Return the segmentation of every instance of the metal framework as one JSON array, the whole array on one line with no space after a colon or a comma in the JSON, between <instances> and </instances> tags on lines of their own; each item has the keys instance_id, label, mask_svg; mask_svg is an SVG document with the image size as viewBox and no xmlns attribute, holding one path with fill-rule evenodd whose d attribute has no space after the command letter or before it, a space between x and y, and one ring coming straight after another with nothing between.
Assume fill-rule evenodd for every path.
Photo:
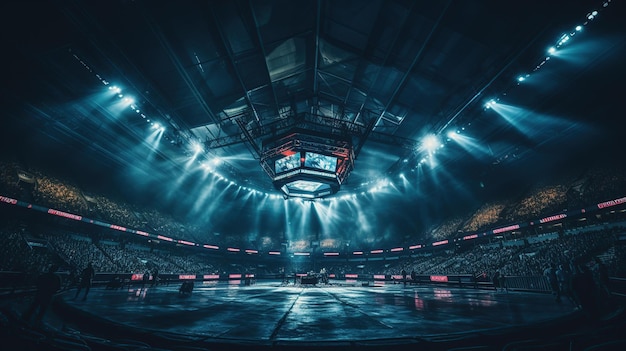
<instances>
[{"instance_id":1,"label":"metal framework","mask_svg":"<svg viewBox=\"0 0 626 351\"><path fill-rule=\"evenodd\" d=\"M263 169L272 180L276 188L281 189L288 183L300 180L326 184L331 186L330 192L324 191L325 196L336 192L354 168L355 153L350 136L316 133L308 130L295 129L287 133L264 141L260 162ZM304 152L310 152L333 157L338 160L334 171L321 171L305 167L303 157L299 166L285 173L277 174L274 165L277 160L286 155ZM316 193L309 196L317 197Z\"/></svg>"}]
</instances>

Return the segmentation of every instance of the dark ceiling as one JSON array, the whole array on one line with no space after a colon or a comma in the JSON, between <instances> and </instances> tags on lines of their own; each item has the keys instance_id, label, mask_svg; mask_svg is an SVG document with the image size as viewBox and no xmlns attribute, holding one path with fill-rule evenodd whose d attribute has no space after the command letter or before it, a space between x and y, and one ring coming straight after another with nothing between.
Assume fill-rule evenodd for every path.
<instances>
[{"instance_id":1,"label":"dark ceiling","mask_svg":"<svg viewBox=\"0 0 626 351\"><path fill-rule=\"evenodd\" d=\"M4 78L3 147L22 158L60 165L88 190L112 185L123 194L131 194L207 220L211 232L251 233L260 231L338 233L358 222L358 232L380 233L417 232L429 221L447 216L457 204L476 205L490 196L518 190L575 163L586 163L620 136L622 110L626 33L624 3L615 1L293 1L118 1L93 1L3 2L2 9ZM259 150L264 139L296 127L352 137L356 153L355 168L333 202L327 200L312 204L314 214L288 208L270 180L259 164ZM427 160L420 140L427 134L436 134L444 145ZM166 127L157 144L147 118ZM135 100L131 107L107 88L114 86ZM200 161L214 165L215 175L199 171ZM465 143L447 139L448 131L459 131ZM193 159L192 143L203 144L203 151ZM499 109L485 109L484 104L497 98ZM563 36L574 33L568 41L558 45ZM559 49L551 56L547 51L551 45ZM373 192L377 184L388 184Z\"/></svg>"}]
</instances>

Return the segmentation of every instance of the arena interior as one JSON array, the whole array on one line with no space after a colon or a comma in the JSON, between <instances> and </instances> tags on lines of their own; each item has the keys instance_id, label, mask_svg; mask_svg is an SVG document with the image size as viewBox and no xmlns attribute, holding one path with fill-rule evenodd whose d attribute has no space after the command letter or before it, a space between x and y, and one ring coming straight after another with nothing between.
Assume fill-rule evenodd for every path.
<instances>
[{"instance_id":1,"label":"arena interior","mask_svg":"<svg viewBox=\"0 0 626 351\"><path fill-rule=\"evenodd\" d=\"M66 1L6 1L1 4L4 74L0 151L0 349L5 350L110 351L319 350L623 350L626 346L626 171L623 85L626 80L626 6L623 1L418 1L400 0Z\"/></svg>"}]
</instances>

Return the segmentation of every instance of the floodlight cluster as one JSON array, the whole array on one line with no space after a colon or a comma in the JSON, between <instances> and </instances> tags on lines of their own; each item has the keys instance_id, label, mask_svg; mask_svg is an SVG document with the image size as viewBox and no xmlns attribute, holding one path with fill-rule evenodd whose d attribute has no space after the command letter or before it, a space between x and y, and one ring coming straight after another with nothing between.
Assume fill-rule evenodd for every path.
<instances>
[{"instance_id":1,"label":"floodlight cluster","mask_svg":"<svg viewBox=\"0 0 626 351\"><path fill-rule=\"evenodd\" d=\"M434 154L447 143L455 140L459 134L465 130L466 126L461 126L455 129L446 129L454 119L453 117L448 123L446 123L443 129L437 133L424 136L416 148L416 152L421 152L424 156L418 157L420 160L417 167L424 164L433 159ZM602 9L594 9L586 14L582 23L576 25L569 31L560 35L553 45L549 46L547 50L547 55L542 56L541 61L532 70L532 75L539 70L554 56L558 55L559 50L571 43L574 38L584 31L584 28L599 16L600 12L610 4L612 0L607 0L602 3ZM517 86L531 79L531 73L518 74L515 79ZM499 98L490 98L483 104L484 110L488 110L498 104ZM444 142L438 143L441 134L447 136ZM431 167L436 164L431 162Z\"/></svg>"},{"instance_id":2,"label":"floodlight cluster","mask_svg":"<svg viewBox=\"0 0 626 351\"><path fill-rule=\"evenodd\" d=\"M201 143L190 138L187 142L187 148L193 155L194 160L199 166L218 180L248 192L253 195L261 195L271 199L292 199L276 194L272 194L241 185L219 173L216 169L222 162L218 157L199 157L206 152ZM431 161L431 168L436 164L432 161L438 150L444 148L447 143L453 141L465 130L467 126L460 126L454 129L446 129L454 119L453 117L439 132L425 136L417 145L415 151L423 154L416 168ZM610 4L612 0L607 0L602 3L602 9L594 10L587 13L583 22L573 27L571 31L562 34L547 50L547 55L543 56L541 61L532 69L532 74L538 71L549 61L551 57L557 55L560 49L571 42L573 38L583 31L585 27L597 18L602 10ZM154 120L142 112L132 97L124 94L121 88L112 84L96 72L82 59L72 52L73 57L86 69L95 75L97 79L126 104L131 109L155 130L163 132L166 130L164 123ZM315 199L315 201L335 201L340 200L353 201L357 198L357 194L362 196L382 191L383 189L394 185L386 176L360 185L368 189L357 193L325 198ZM531 73L518 74L514 79L518 86L531 78ZM487 110L497 104L498 98L493 98L484 103L484 109ZM472 124L468 123L468 127ZM407 179L401 176L402 179Z\"/></svg>"},{"instance_id":3,"label":"floodlight cluster","mask_svg":"<svg viewBox=\"0 0 626 351\"><path fill-rule=\"evenodd\" d=\"M201 157L205 152L204 146L200 141L189 138L183 148L191 159L196 162L199 167L212 175L215 179L237 187L241 190L247 191L253 195L263 195L273 199L281 199L282 197L276 194L271 194L248 187L239 185L233 180L226 177L219 173L215 168L224 162L219 157L215 156L203 155L206 157ZM75 59L86 69L94 75L103 85L107 87L107 91L114 94L133 111L147 123L150 125L152 130L157 130L163 133L167 128L160 122L156 121L143 112L141 110L131 95L126 95L123 91L121 87L112 84L101 75L97 73L81 58L77 54L72 54Z\"/></svg>"}]
</instances>

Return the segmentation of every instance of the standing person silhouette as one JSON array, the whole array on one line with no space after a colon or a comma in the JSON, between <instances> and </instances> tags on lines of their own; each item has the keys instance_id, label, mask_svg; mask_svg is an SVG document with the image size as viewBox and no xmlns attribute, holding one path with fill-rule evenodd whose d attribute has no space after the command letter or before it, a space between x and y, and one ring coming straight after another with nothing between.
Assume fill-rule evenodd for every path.
<instances>
[{"instance_id":1,"label":"standing person silhouette","mask_svg":"<svg viewBox=\"0 0 626 351\"><path fill-rule=\"evenodd\" d=\"M556 266L555 264L551 264L546 267L544 271L544 275L547 279L553 295L555 296L555 301L560 303L561 301L561 295L557 277L556 272Z\"/></svg>"},{"instance_id":2,"label":"standing person silhouette","mask_svg":"<svg viewBox=\"0 0 626 351\"><path fill-rule=\"evenodd\" d=\"M157 286L159 277L158 276L159 273L157 268L155 267L152 274L153 279L152 280L152 287L153 287Z\"/></svg>"},{"instance_id":3,"label":"standing person silhouette","mask_svg":"<svg viewBox=\"0 0 626 351\"><path fill-rule=\"evenodd\" d=\"M401 273L404 286L406 286L407 282L407 273L405 269L402 269Z\"/></svg>"},{"instance_id":4,"label":"standing person silhouette","mask_svg":"<svg viewBox=\"0 0 626 351\"><path fill-rule=\"evenodd\" d=\"M92 285L92 281L95 275L95 271L90 261L87 266L82 270L80 280L74 299L78 297L83 287L85 290L83 298L83 301L86 300L88 294L91 286Z\"/></svg>"},{"instance_id":5,"label":"standing person silhouette","mask_svg":"<svg viewBox=\"0 0 626 351\"><path fill-rule=\"evenodd\" d=\"M492 277L492 281L494 288L495 292L496 290L497 292L500 285L500 280L501 278L499 269L498 271L497 269Z\"/></svg>"},{"instance_id":6,"label":"standing person silhouette","mask_svg":"<svg viewBox=\"0 0 626 351\"><path fill-rule=\"evenodd\" d=\"M597 285L600 289L600 293L605 295L602 297L611 298L610 281L608 270L608 267L602 261L598 256L594 258L595 265L592 272L594 273Z\"/></svg>"},{"instance_id":7,"label":"standing person silhouette","mask_svg":"<svg viewBox=\"0 0 626 351\"><path fill-rule=\"evenodd\" d=\"M34 313L35 314L34 323L36 324L40 324L46 311L53 300L54 295L61 289L61 278L55 273L58 267L54 264L49 267L48 271L42 274L38 277L36 286L37 290L33 300L28 309L22 316L22 319L29 324Z\"/></svg>"}]
</instances>

